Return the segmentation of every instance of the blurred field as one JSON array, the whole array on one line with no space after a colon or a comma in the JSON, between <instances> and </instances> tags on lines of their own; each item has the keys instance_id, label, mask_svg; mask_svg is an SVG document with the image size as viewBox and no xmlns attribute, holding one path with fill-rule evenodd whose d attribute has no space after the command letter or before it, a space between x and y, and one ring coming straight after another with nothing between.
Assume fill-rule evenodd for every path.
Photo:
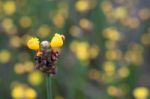
<instances>
[{"instance_id":1,"label":"blurred field","mask_svg":"<svg viewBox=\"0 0 150 99\"><path fill-rule=\"evenodd\" d=\"M150 30L150 0L0 0L0 73L0 99L46 99L45 77L42 73L34 70L34 61L33 59L35 52L27 48L26 43L29 38L33 37L37 37L41 40L50 40L55 33L65 34L66 38L60 58L57 64L58 71L57 75L53 77L53 95L54 99L150 99L150 71Z\"/></svg>"}]
</instances>

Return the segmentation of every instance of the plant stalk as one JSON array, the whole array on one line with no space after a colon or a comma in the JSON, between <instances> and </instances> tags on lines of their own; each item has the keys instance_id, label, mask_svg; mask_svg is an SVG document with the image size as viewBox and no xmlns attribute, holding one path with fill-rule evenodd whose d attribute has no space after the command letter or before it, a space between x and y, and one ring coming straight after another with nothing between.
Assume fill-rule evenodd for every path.
<instances>
[{"instance_id":1,"label":"plant stalk","mask_svg":"<svg viewBox=\"0 0 150 99\"><path fill-rule=\"evenodd\" d=\"M47 99L52 99L52 79L49 73L46 77L46 83L47 95Z\"/></svg>"}]
</instances>

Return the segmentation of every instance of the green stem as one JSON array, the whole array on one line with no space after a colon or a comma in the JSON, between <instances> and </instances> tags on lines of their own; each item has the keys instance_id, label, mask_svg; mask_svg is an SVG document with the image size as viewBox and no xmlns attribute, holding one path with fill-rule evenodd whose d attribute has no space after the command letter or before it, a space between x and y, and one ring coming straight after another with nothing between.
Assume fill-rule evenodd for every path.
<instances>
[{"instance_id":1,"label":"green stem","mask_svg":"<svg viewBox=\"0 0 150 99\"><path fill-rule=\"evenodd\" d=\"M47 93L47 99L52 99L52 79L50 75L48 74L46 77L46 81Z\"/></svg>"}]
</instances>

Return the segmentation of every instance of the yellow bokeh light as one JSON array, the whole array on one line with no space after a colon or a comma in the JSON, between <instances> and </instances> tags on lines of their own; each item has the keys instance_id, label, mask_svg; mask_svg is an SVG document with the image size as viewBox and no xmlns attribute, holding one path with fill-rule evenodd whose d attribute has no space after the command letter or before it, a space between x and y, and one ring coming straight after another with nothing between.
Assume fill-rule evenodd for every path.
<instances>
[{"instance_id":1,"label":"yellow bokeh light","mask_svg":"<svg viewBox=\"0 0 150 99\"><path fill-rule=\"evenodd\" d=\"M21 45L21 38L18 36L12 36L10 39L10 45L16 48L20 47Z\"/></svg>"},{"instance_id":2,"label":"yellow bokeh light","mask_svg":"<svg viewBox=\"0 0 150 99\"><path fill-rule=\"evenodd\" d=\"M134 89L133 94L136 99L149 99L147 98L149 94L149 92L148 88L144 87L138 87Z\"/></svg>"},{"instance_id":3,"label":"yellow bokeh light","mask_svg":"<svg viewBox=\"0 0 150 99\"><path fill-rule=\"evenodd\" d=\"M13 28L14 24L13 25L13 20L8 18L7 18L2 21L2 25L5 30L11 30L9 29Z\"/></svg>"},{"instance_id":4,"label":"yellow bokeh light","mask_svg":"<svg viewBox=\"0 0 150 99\"><path fill-rule=\"evenodd\" d=\"M89 10L90 4L88 1L89 0L79 0L81 1L77 1L75 5L76 10L80 12L84 12L88 10Z\"/></svg>"},{"instance_id":5,"label":"yellow bokeh light","mask_svg":"<svg viewBox=\"0 0 150 99\"><path fill-rule=\"evenodd\" d=\"M104 34L104 37L110 40L115 41L119 41L121 39L121 35L115 28L111 27L104 29L103 36Z\"/></svg>"},{"instance_id":6,"label":"yellow bokeh light","mask_svg":"<svg viewBox=\"0 0 150 99\"><path fill-rule=\"evenodd\" d=\"M62 28L64 24L65 20L65 19L62 15L58 14L53 17L53 21L54 25L58 28Z\"/></svg>"},{"instance_id":7,"label":"yellow bokeh light","mask_svg":"<svg viewBox=\"0 0 150 99\"><path fill-rule=\"evenodd\" d=\"M122 67L118 70L118 74L120 78L124 78L128 77L130 73L128 68L124 66Z\"/></svg>"},{"instance_id":8,"label":"yellow bokeh light","mask_svg":"<svg viewBox=\"0 0 150 99\"><path fill-rule=\"evenodd\" d=\"M8 1L4 3L3 6L4 13L7 15L12 15L16 10L16 5L14 1Z\"/></svg>"},{"instance_id":9,"label":"yellow bokeh light","mask_svg":"<svg viewBox=\"0 0 150 99\"><path fill-rule=\"evenodd\" d=\"M81 35L81 31L80 27L76 26L72 26L69 31L70 34L74 37L79 37Z\"/></svg>"},{"instance_id":10,"label":"yellow bokeh light","mask_svg":"<svg viewBox=\"0 0 150 99\"><path fill-rule=\"evenodd\" d=\"M89 59L93 59L97 57L99 54L100 50L98 46L96 45L92 45L90 46L87 42L83 42L73 41L70 45L70 47L71 51L75 53L78 59L82 61L88 61Z\"/></svg>"},{"instance_id":11,"label":"yellow bokeh light","mask_svg":"<svg viewBox=\"0 0 150 99\"><path fill-rule=\"evenodd\" d=\"M27 88L26 90L26 94L25 94L27 98L28 99L34 99L38 96L37 95L36 91L31 88Z\"/></svg>"},{"instance_id":12,"label":"yellow bokeh light","mask_svg":"<svg viewBox=\"0 0 150 99\"><path fill-rule=\"evenodd\" d=\"M100 79L100 71L99 71L95 69L91 69L89 72L89 78L93 80L97 80Z\"/></svg>"},{"instance_id":13,"label":"yellow bokeh light","mask_svg":"<svg viewBox=\"0 0 150 99\"><path fill-rule=\"evenodd\" d=\"M89 47L88 43L84 42L78 44L76 54L79 59L83 61L85 61L89 59L88 49Z\"/></svg>"},{"instance_id":14,"label":"yellow bokeh light","mask_svg":"<svg viewBox=\"0 0 150 99\"><path fill-rule=\"evenodd\" d=\"M30 72L34 70L34 66L33 62L29 61L28 61L24 63L24 69L26 72Z\"/></svg>"},{"instance_id":15,"label":"yellow bokeh light","mask_svg":"<svg viewBox=\"0 0 150 99\"><path fill-rule=\"evenodd\" d=\"M121 51L118 49L110 49L112 50L108 50L106 51L106 55L105 55L107 60L116 60L121 58Z\"/></svg>"},{"instance_id":16,"label":"yellow bokeh light","mask_svg":"<svg viewBox=\"0 0 150 99\"><path fill-rule=\"evenodd\" d=\"M129 49L131 50L128 50L125 54L124 59L125 57L126 62L136 64L141 64L143 61L143 47L142 46L138 44L133 44L135 45L131 45L133 46Z\"/></svg>"},{"instance_id":17,"label":"yellow bokeh light","mask_svg":"<svg viewBox=\"0 0 150 99\"><path fill-rule=\"evenodd\" d=\"M45 38L49 36L51 31L50 27L47 25L41 25L39 28L37 33L40 37Z\"/></svg>"},{"instance_id":18,"label":"yellow bokeh light","mask_svg":"<svg viewBox=\"0 0 150 99\"><path fill-rule=\"evenodd\" d=\"M109 1L103 1L103 3L99 6L103 9L101 10L105 13L104 14L108 15L107 14L112 11L113 7L112 8L112 3Z\"/></svg>"},{"instance_id":19,"label":"yellow bokeh light","mask_svg":"<svg viewBox=\"0 0 150 99\"><path fill-rule=\"evenodd\" d=\"M24 16L20 18L22 19L19 20L20 25L24 28L27 28L31 26L32 24L32 19L28 16Z\"/></svg>"},{"instance_id":20,"label":"yellow bokeh light","mask_svg":"<svg viewBox=\"0 0 150 99\"><path fill-rule=\"evenodd\" d=\"M139 10L139 16L141 20L146 20L150 18L150 10L146 8L142 8L144 9Z\"/></svg>"},{"instance_id":21,"label":"yellow bokeh light","mask_svg":"<svg viewBox=\"0 0 150 99\"><path fill-rule=\"evenodd\" d=\"M29 80L30 84L37 86L37 85L41 84L42 80L43 80L42 75L40 72L36 71L32 72L31 72L28 77L28 82Z\"/></svg>"},{"instance_id":22,"label":"yellow bokeh light","mask_svg":"<svg viewBox=\"0 0 150 99\"><path fill-rule=\"evenodd\" d=\"M113 86L109 86L107 89L108 94L112 96L116 96L117 92L118 94L117 88Z\"/></svg>"},{"instance_id":23,"label":"yellow bokeh light","mask_svg":"<svg viewBox=\"0 0 150 99\"><path fill-rule=\"evenodd\" d=\"M10 61L11 57L11 53L7 50L0 50L0 63L6 63Z\"/></svg>"},{"instance_id":24,"label":"yellow bokeh light","mask_svg":"<svg viewBox=\"0 0 150 99\"><path fill-rule=\"evenodd\" d=\"M146 34L144 34L141 39L141 42L145 45L150 45L150 33Z\"/></svg>"},{"instance_id":25,"label":"yellow bokeh light","mask_svg":"<svg viewBox=\"0 0 150 99\"><path fill-rule=\"evenodd\" d=\"M17 87L13 89L12 93L11 93L13 98L19 98L24 97L24 90L21 86L17 86Z\"/></svg>"},{"instance_id":26,"label":"yellow bokeh light","mask_svg":"<svg viewBox=\"0 0 150 99\"><path fill-rule=\"evenodd\" d=\"M104 70L107 75L110 76L114 74L115 72L116 67L114 63L112 62L108 62L110 61L106 62L103 64L103 66Z\"/></svg>"},{"instance_id":27,"label":"yellow bokeh light","mask_svg":"<svg viewBox=\"0 0 150 99\"><path fill-rule=\"evenodd\" d=\"M91 28L92 23L88 20L86 19L81 19L79 23L80 27L84 29L88 29Z\"/></svg>"},{"instance_id":28,"label":"yellow bokeh light","mask_svg":"<svg viewBox=\"0 0 150 99\"><path fill-rule=\"evenodd\" d=\"M18 63L16 65L15 63L14 70L17 74L23 74L25 72L24 68L24 64Z\"/></svg>"},{"instance_id":29,"label":"yellow bokeh light","mask_svg":"<svg viewBox=\"0 0 150 99\"><path fill-rule=\"evenodd\" d=\"M127 15L127 11L126 7L121 6L114 9L114 15L116 19L122 19L126 17Z\"/></svg>"},{"instance_id":30,"label":"yellow bokeh light","mask_svg":"<svg viewBox=\"0 0 150 99\"><path fill-rule=\"evenodd\" d=\"M99 54L100 50L98 46L96 45L92 45L89 49L90 58L92 59L96 58Z\"/></svg>"},{"instance_id":31,"label":"yellow bokeh light","mask_svg":"<svg viewBox=\"0 0 150 99\"><path fill-rule=\"evenodd\" d=\"M11 96L15 99L36 99L37 95L37 94L35 90L31 88L26 85L20 84L15 85L12 89Z\"/></svg>"},{"instance_id":32,"label":"yellow bokeh light","mask_svg":"<svg viewBox=\"0 0 150 99\"><path fill-rule=\"evenodd\" d=\"M118 96L122 94L120 89L114 86L108 86L107 91L107 93L111 96Z\"/></svg>"}]
</instances>

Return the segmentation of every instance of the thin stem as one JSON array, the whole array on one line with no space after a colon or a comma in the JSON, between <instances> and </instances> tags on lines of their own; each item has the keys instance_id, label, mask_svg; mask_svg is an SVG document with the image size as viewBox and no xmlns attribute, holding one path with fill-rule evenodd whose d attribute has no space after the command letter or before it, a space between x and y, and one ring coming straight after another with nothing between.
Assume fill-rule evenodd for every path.
<instances>
[{"instance_id":1,"label":"thin stem","mask_svg":"<svg viewBox=\"0 0 150 99\"><path fill-rule=\"evenodd\" d=\"M50 75L48 74L46 77L46 81L47 93L47 99L52 99L52 79Z\"/></svg>"}]
</instances>

